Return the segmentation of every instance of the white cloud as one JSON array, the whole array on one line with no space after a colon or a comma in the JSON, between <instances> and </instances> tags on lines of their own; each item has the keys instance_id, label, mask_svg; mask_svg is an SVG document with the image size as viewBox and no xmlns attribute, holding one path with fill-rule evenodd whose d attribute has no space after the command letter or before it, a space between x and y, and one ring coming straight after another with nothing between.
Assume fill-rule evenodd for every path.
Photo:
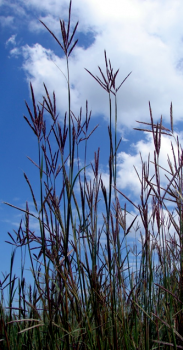
<instances>
[{"instance_id":1,"label":"white cloud","mask_svg":"<svg viewBox=\"0 0 183 350\"><path fill-rule=\"evenodd\" d=\"M127 190L137 198L139 198L138 203L140 199L141 184L135 171L134 167L136 168L139 174L140 178L142 178L142 165L140 155L141 154L143 162L148 162L148 155L150 154L150 170L149 179L155 174L155 167L151 162L154 162L154 146L153 139L151 134L146 134L145 140L141 140L131 146L130 153L120 152L118 156L118 163L117 184L117 188L123 190ZM175 155L176 161L178 158L178 150L176 142L177 135L179 138L180 144L183 144L183 139L181 134L174 133L174 137L169 137L162 134L161 141L161 147L159 159L160 169L160 182L162 187L166 188L168 179L164 176L167 175L171 180L172 176L170 173L170 169L167 161L169 156L172 166L175 172L174 161L171 142L174 148ZM155 183L155 178L152 182Z\"/></svg>"},{"instance_id":2,"label":"white cloud","mask_svg":"<svg viewBox=\"0 0 183 350\"><path fill-rule=\"evenodd\" d=\"M15 57L16 58L21 55L21 50L18 48L16 47L10 50L10 55Z\"/></svg>"},{"instance_id":3,"label":"white cloud","mask_svg":"<svg viewBox=\"0 0 183 350\"><path fill-rule=\"evenodd\" d=\"M53 91L56 91L57 108L63 117L67 108L67 81L63 75L64 73L66 76L65 62L64 58L61 59L54 54L51 50L44 49L41 45L36 44L32 47L26 46L22 49L24 60L23 68L27 76L28 84L31 80L37 100L42 101L42 96L45 95L45 91L43 85L45 83L51 97ZM58 70L57 65L63 72L63 74ZM74 100L75 96L72 96L73 101Z\"/></svg>"},{"instance_id":4,"label":"white cloud","mask_svg":"<svg viewBox=\"0 0 183 350\"><path fill-rule=\"evenodd\" d=\"M135 126L135 120L149 120L148 100L151 101L154 119L159 119L162 113L165 120L169 120L169 112L170 102L173 102L175 122L182 118L182 102L183 78L181 64L183 56L182 34L183 28L181 13L183 6L181 1L170 2L127 0L111 2L101 1L99 5L96 1L79 0L73 3L72 12L75 21L80 20L79 28L84 31L93 30L95 34L95 41L86 51L80 47L76 48L70 60L72 91L72 108L76 113L87 98L94 115L102 114L108 119L108 96L90 75L84 70L84 66L94 74L100 75L97 66L99 65L105 74L105 68L103 50L107 49L107 55L110 59L115 70L120 69L117 80L119 84L132 69L132 74L121 88L118 94L118 116L119 126L125 126L131 128ZM43 47L40 43L30 47L24 47L24 63L23 68L34 83L34 88L36 93L40 92L40 87L43 81L47 83L49 90L55 90L58 97L58 108L62 111L66 109L67 94L65 80L58 70L51 61L52 58L65 73L65 62ZM67 20L68 3L55 0L54 3L50 1L39 2L32 0L28 2L20 2L29 10L36 9L40 14L44 12L45 17L40 17L56 34L60 30L58 16ZM35 19L31 22L30 29L38 32L41 27ZM54 40L48 32L48 40ZM54 21L56 17L58 22Z\"/></svg>"},{"instance_id":5,"label":"white cloud","mask_svg":"<svg viewBox=\"0 0 183 350\"><path fill-rule=\"evenodd\" d=\"M14 21L14 17L13 16L9 16L5 17L6 16L0 16L0 25L3 27L10 27L8 26L12 27Z\"/></svg>"},{"instance_id":6,"label":"white cloud","mask_svg":"<svg viewBox=\"0 0 183 350\"><path fill-rule=\"evenodd\" d=\"M37 32L38 33L42 31L43 32L47 31L46 30L46 29L43 25L39 20L40 20L48 26L55 35L56 35L60 34L61 37L60 31L60 25L59 20L56 21L54 17L50 15L48 15L44 17L40 16L39 19L34 19L29 22L29 30L33 32Z\"/></svg>"},{"instance_id":7,"label":"white cloud","mask_svg":"<svg viewBox=\"0 0 183 350\"><path fill-rule=\"evenodd\" d=\"M8 44L16 45L16 36L18 35L15 34L11 36L6 42L6 46L10 45Z\"/></svg>"}]
</instances>

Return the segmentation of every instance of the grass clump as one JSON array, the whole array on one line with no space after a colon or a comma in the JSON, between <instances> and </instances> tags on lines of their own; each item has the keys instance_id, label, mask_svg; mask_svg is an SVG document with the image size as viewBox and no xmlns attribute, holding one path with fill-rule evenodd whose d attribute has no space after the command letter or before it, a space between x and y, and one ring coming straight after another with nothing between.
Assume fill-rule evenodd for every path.
<instances>
[{"instance_id":1,"label":"grass clump","mask_svg":"<svg viewBox=\"0 0 183 350\"><path fill-rule=\"evenodd\" d=\"M106 74L99 68L101 78L94 76L91 72L86 70L108 94L109 108L109 154L108 158L109 180L108 189L104 184L99 168L100 149L96 150L93 163L87 164L87 150L89 141L96 129L90 130L91 113L86 102L85 119L81 112L77 118L71 108L71 98L69 64L69 58L77 43L74 39L77 29L78 21L70 35L71 7L70 1L68 23L60 21L62 43L42 21L42 23L57 42L65 54L67 69L68 101L68 110L61 124L58 118L55 92L51 99L46 85L42 104L36 105L33 88L30 83L33 110L26 104L29 116L24 118L36 136L38 145L38 164L31 160L39 170L40 196L39 202L36 198L28 176L23 174L30 189L34 205L34 212L30 212L28 202L25 209L17 208L25 214L25 225L21 222L15 236L9 235L15 248L11 258L10 273L0 281L1 291L0 314L0 348L5 349L94 349L98 350L117 349L183 349L183 256L182 149L177 136L176 149L172 146L173 164L168 156L168 170L164 169L168 187L163 187L161 183L161 165L159 159L162 133L174 138L172 104L170 110L170 129L164 127L161 119L159 123L154 124L151 107L149 103L150 123L137 122L150 129L137 128L135 129L152 133L154 144L154 176L150 176L150 156L146 162L142 161L142 169L141 176L136 170L141 186L140 202L138 206L117 188L117 154L120 143L117 138L117 92L131 73L116 88L116 80L119 70L114 73L111 63L104 50ZM135 258L135 268L131 268L130 254L131 248L127 243L127 236L136 222L139 214L143 225L141 232L141 248L139 254L134 243L133 254ZM24 273L24 249L27 245L34 283L27 288ZM127 228L127 215L126 204L122 209L120 201L123 196L138 212ZM21 278L13 277L13 266L15 251L21 248ZM39 235L31 230L30 217L38 221L39 227ZM9 288L9 306L4 305L3 288ZM114 130L112 126L112 96L114 97ZM13 306L16 290L19 296L18 307ZM81 147L84 152L84 158L81 165L79 154ZM51 124L48 131L46 121L48 113L51 119ZM102 226L99 221L101 209L99 200L104 204L102 208ZM92 180L88 176L88 166L92 171Z\"/></svg>"}]
</instances>

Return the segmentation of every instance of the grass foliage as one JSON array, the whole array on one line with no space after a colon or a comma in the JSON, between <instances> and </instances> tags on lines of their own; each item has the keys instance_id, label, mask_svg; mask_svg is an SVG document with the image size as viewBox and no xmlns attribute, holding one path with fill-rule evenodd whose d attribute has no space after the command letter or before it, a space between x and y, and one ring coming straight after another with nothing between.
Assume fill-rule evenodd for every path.
<instances>
[{"instance_id":1,"label":"grass foliage","mask_svg":"<svg viewBox=\"0 0 183 350\"><path fill-rule=\"evenodd\" d=\"M90 130L90 117L87 101L84 116L81 109L78 118L71 109L71 94L69 68L69 58L77 43L74 38L77 30L77 22L71 34L71 3L70 1L68 23L60 21L62 41L42 22L65 54L67 70L68 102L68 109L62 122L58 119L55 92L51 98L45 85L45 95L42 104L36 105L33 88L30 84L33 105L32 109L26 104L29 115L24 117L37 138L38 150L38 164L30 159L39 171L40 196L37 200L27 174L23 174L29 187L34 205L34 209L31 213L27 202L25 210L17 208L23 212L26 221L21 221L18 231L12 235L8 233L15 248L11 256L10 273L0 281L1 292L0 311L0 349L76 349L114 350L119 349L183 349L183 240L182 169L183 155L181 146L173 131L172 105L170 109L170 129L163 127L161 118L160 123L154 124L150 103L150 123L137 122L142 126L135 129L152 133L154 144L154 176L150 176L150 159L143 161L141 174L137 173L141 186L141 191L138 206L117 189L117 155L120 142L117 137L117 92L130 74L116 88L116 79L119 69L115 73L105 51L104 53L106 73L99 66L100 78L87 71L107 93L109 106L109 153L108 158L109 184L106 188L99 170L99 148L94 154L94 162L87 165L87 151L90 137L94 137L95 129ZM162 133L175 139L177 147L172 147L173 163L168 156L168 170L162 169L167 179L167 188L163 187L161 179L161 165L159 161ZM128 234L132 231L139 215L142 220L140 253L137 253L137 244L130 248L127 243ZM24 249L26 245L29 256L34 284L29 286L26 282L24 275ZM124 198L133 205L137 213L128 228L126 204L123 209L119 203ZM13 273L14 256L17 249L21 251L21 275L18 279ZM39 234L32 230L30 221L33 217L39 225ZM4 305L3 290L9 287L9 305ZM133 252L135 262L132 269L130 256ZM17 291L19 298L17 308L14 299ZM101 224L101 212L99 201L103 203L102 220ZM82 149L83 159L78 156ZM115 112L112 116L112 101ZM88 177L88 168L93 177Z\"/></svg>"}]
</instances>

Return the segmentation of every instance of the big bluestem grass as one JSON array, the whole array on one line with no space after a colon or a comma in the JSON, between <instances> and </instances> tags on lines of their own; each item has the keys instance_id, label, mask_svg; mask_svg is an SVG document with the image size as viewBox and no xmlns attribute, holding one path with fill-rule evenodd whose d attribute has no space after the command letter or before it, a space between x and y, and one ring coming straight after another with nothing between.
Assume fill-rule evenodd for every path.
<instances>
[{"instance_id":1,"label":"big bluestem grass","mask_svg":"<svg viewBox=\"0 0 183 350\"><path fill-rule=\"evenodd\" d=\"M1 292L0 313L0 348L5 349L115 349L183 349L183 244L182 169L183 154L178 138L176 138L176 150L172 143L173 164L168 156L168 168L163 170L167 179L167 188L162 187L162 170L159 158L161 147L161 138L164 134L174 139L172 104L170 110L170 129L163 127L162 119L155 125L150 104L150 122L141 124L150 129L137 128L152 133L154 144L154 159L145 161L141 157L142 165L141 175L136 171L141 185L140 202L138 206L117 188L117 155L121 140L117 140L117 92L131 73L126 76L118 87L116 81L119 71L114 72L105 50L104 54L106 74L99 66L101 78L86 70L108 94L109 106L109 153L108 158L109 184L107 189L100 173L100 148L94 151L94 162L87 164L87 152L90 138L94 137L96 127L90 130L91 113L86 102L85 118L81 108L78 117L72 110L72 98L70 88L69 58L77 43L74 39L77 29L78 21L70 35L71 19L71 3L70 1L68 23L60 21L62 41L42 22L63 51L66 59L68 96L68 109L61 123L57 113L55 92L52 99L46 86L42 104L36 105L33 87L30 83L33 109L26 103L29 117L24 117L37 139L38 147L38 164L29 158L39 172L40 197L36 198L33 188L26 173L24 176L30 191L34 205L34 212L31 212L27 202L25 209L18 208L25 216L25 222L20 222L18 232L8 233L15 248L10 261L10 273L0 281ZM139 214L143 227L136 226L141 235L141 246L140 251L135 243L133 247L129 246L128 235L135 227ZM34 284L30 285L26 283L24 275L25 246L28 250ZM123 197L139 212L127 227L127 213L126 204L122 206L120 201ZM13 273L14 258L16 249L21 249L21 275L18 279ZM31 229L31 217L39 223L39 234ZM9 305L5 304L3 294L4 288L9 288ZM82 164L79 155L82 147L84 154ZM18 290L18 305L15 307L15 295ZM153 162L154 174L150 176L150 166ZM132 269L131 254L136 259ZM92 179L88 175L88 169L92 170ZM47 114L52 122L46 124ZM101 215L103 222L99 222ZM172 204L172 210L168 204ZM101 200L104 205L100 206Z\"/></svg>"}]
</instances>

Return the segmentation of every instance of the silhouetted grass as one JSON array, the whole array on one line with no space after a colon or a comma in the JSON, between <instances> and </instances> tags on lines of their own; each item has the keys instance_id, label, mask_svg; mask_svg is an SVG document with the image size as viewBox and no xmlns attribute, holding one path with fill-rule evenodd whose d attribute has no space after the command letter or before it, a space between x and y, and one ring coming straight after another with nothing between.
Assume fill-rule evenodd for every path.
<instances>
[{"instance_id":1,"label":"silhouetted grass","mask_svg":"<svg viewBox=\"0 0 183 350\"><path fill-rule=\"evenodd\" d=\"M117 138L117 93L129 74L116 89L116 80L119 70L114 73L111 63L104 50L106 74L99 66L100 78L87 71L108 94L109 106L109 154L108 158L109 172L109 184L106 188L99 170L100 149L95 151L93 163L87 165L87 151L89 139L97 129L90 130L91 113L86 102L85 118L81 112L77 118L72 110L69 69L69 57L77 43L74 39L78 24L78 21L70 35L71 7L70 1L68 24L60 20L62 43L43 22L42 22L64 52L66 58L68 94L68 109L62 123L58 119L55 92L51 98L46 86L42 104L36 105L33 88L30 83L33 110L26 104L29 116L24 118L36 136L38 145L38 164L30 159L39 170L40 198L36 198L28 176L23 174L30 189L34 205L34 213L29 211L28 202L25 210L5 203L25 213L25 226L21 221L18 231L12 235L8 233L15 248L11 256L10 273L0 283L1 291L0 314L0 349L94 349L98 350L117 349L183 349L183 237L182 172L183 152L177 136L176 141L176 149L172 146L173 164L168 156L168 170L163 169L167 180L167 187L163 189L161 177L161 166L159 158L162 134L174 137L173 125L172 104L170 110L170 129L163 127L161 118L160 123L154 124L150 103L150 123L137 122L145 126L135 130L152 132L154 144L154 175L150 177L150 157L145 163L142 159L142 170L140 175L136 170L141 186L140 202L138 206L117 188L117 153L120 142ZM130 248L126 238L136 222L137 216L133 218L128 228L126 223L127 210L120 205L121 195L137 209L143 225L141 229L141 250L138 254L137 244ZM27 288L24 276L24 261L23 248L26 244L28 250L34 283ZM14 251L21 248L21 275L18 279L13 273ZM39 233L32 231L30 221L31 216L39 223ZM9 287L9 305L4 305L3 290ZM101 199L104 204L102 213L103 223L98 222L102 211L98 204ZM112 126L112 94L114 98L114 130ZM13 306L17 287L19 299L17 307ZM133 269L130 260L130 253L132 249L135 261ZM50 114L51 125L46 124L45 114ZM87 169L92 168L93 178L88 178ZM84 152L84 159L80 162L80 146ZM56 143L57 149L52 146Z\"/></svg>"}]
</instances>

